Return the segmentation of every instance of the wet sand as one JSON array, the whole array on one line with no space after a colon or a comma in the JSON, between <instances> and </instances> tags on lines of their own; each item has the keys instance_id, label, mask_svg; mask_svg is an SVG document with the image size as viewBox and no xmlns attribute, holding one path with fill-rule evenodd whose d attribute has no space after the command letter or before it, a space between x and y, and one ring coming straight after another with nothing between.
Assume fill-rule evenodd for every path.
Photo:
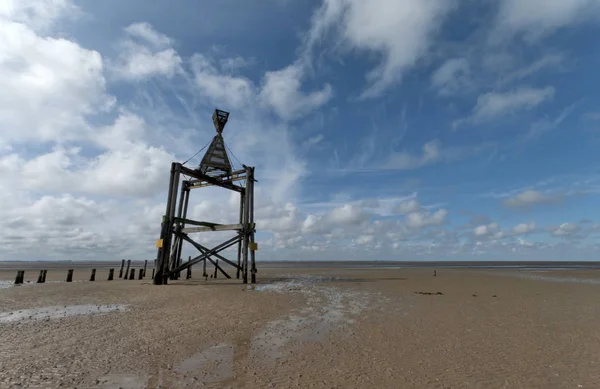
<instances>
[{"instance_id":1,"label":"wet sand","mask_svg":"<svg viewBox=\"0 0 600 389\"><path fill-rule=\"evenodd\" d=\"M439 269L435 278L432 269L312 269L261 269L257 286L243 285L237 280L202 280L196 268L193 280L181 280L166 286L152 286L149 279L105 281L108 269L97 270L97 282L89 282L89 269L76 269L73 283L65 283L66 270L48 272L48 284L30 284L0 288L0 388L188 388L197 387L228 388L574 388L600 388L600 303L600 270L556 271L478 270ZM14 281L15 271L1 270L0 279ZM26 271L26 280L35 281L38 271Z\"/></svg>"}]
</instances>

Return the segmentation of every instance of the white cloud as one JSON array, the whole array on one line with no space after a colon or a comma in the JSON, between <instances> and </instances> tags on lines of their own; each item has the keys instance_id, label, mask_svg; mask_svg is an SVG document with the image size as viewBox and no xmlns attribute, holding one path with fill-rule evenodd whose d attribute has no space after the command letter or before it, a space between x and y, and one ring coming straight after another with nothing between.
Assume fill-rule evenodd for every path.
<instances>
[{"instance_id":1,"label":"white cloud","mask_svg":"<svg viewBox=\"0 0 600 389\"><path fill-rule=\"evenodd\" d=\"M361 245L366 245L374 242L375 241L375 237L372 235L359 235L354 241L356 244Z\"/></svg>"},{"instance_id":2,"label":"white cloud","mask_svg":"<svg viewBox=\"0 0 600 389\"><path fill-rule=\"evenodd\" d=\"M557 116L553 118L545 117L531 124L529 130L520 137L519 141L523 142L527 142L532 141L538 139L545 133L553 130L560 126L573 112L576 104L574 104L567 107L560 112Z\"/></svg>"},{"instance_id":3,"label":"white cloud","mask_svg":"<svg viewBox=\"0 0 600 389\"><path fill-rule=\"evenodd\" d=\"M281 118L287 121L296 119L311 112L327 103L333 95L332 88L329 84L325 84L322 89L306 93L301 91L302 83L305 73L304 66L300 60L279 70L265 72L259 87L254 84L251 80L243 76L230 74L220 71L211 57L196 53L191 60L191 65L195 84L199 91L212 102L224 104L232 108L241 109L251 107L257 108L261 107L273 111ZM235 67L242 61L240 57L225 59L221 59L223 69Z\"/></svg>"},{"instance_id":4,"label":"white cloud","mask_svg":"<svg viewBox=\"0 0 600 389\"><path fill-rule=\"evenodd\" d=\"M366 221L371 217L361 208L352 204L346 204L340 207L337 207L321 216L309 214L302 223L302 232L307 233L319 234L328 233L337 228L347 228L358 225Z\"/></svg>"},{"instance_id":5,"label":"white cloud","mask_svg":"<svg viewBox=\"0 0 600 389\"><path fill-rule=\"evenodd\" d=\"M535 247L535 243L530 242L522 239L518 239L518 241L519 245L524 247L527 248L531 248Z\"/></svg>"},{"instance_id":6,"label":"white cloud","mask_svg":"<svg viewBox=\"0 0 600 389\"><path fill-rule=\"evenodd\" d=\"M446 220L447 214L448 216L448 211L444 209L440 209L432 213L427 211L414 212L407 214L405 218L407 226L411 228L417 229L421 229L426 227L435 226L439 226L443 224Z\"/></svg>"},{"instance_id":7,"label":"white cloud","mask_svg":"<svg viewBox=\"0 0 600 389\"><path fill-rule=\"evenodd\" d=\"M442 156L440 142L438 141L432 141L425 143L422 147L422 155L415 155L408 152L399 152L392 154L382 168L384 169L403 170L415 169L438 161Z\"/></svg>"},{"instance_id":8,"label":"white cloud","mask_svg":"<svg viewBox=\"0 0 600 389\"><path fill-rule=\"evenodd\" d=\"M247 78L240 76L234 76L220 73L210 57L200 54L194 54L191 59L191 65L194 78L195 84L201 94L209 98L211 102L225 104L233 109L238 109L247 106L255 97L256 91L252 81Z\"/></svg>"},{"instance_id":9,"label":"white cloud","mask_svg":"<svg viewBox=\"0 0 600 389\"><path fill-rule=\"evenodd\" d=\"M291 120L302 116L327 103L331 98L333 93L330 85L326 84L322 89L308 93L304 93L300 91L301 83L304 73L304 67L301 62L297 62L282 69L265 73L259 97L265 105L272 109L282 118L286 120Z\"/></svg>"},{"instance_id":10,"label":"white cloud","mask_svg":"<svg viewBox=\"0 0 600 389\"><path fill-rule=\"evenodd\" d=\"M433 74L431 78L431 83L433 87L435 87L440 95L449 95L458 93L466 87L469 83L470 66L468 61L464 58L452 58L443 63Z\"/></svg>"},{"instance_id":11,"label":"white cloud","mask_svg":"<svg viewBox=\"0 0 600 389\"><path fill-rule=\"evenodd\" d=\"M60 140L64 141L84 138L89 128L85 116L109 110L114 104L116 100L106 92L106 84L103 72L103 63L101 55L96 51L85 49L70 40L39 36L25 25L0 18L0 46L3 50L0 59L0 137L5 141L27 141L34 140L39 142Z\"/></svg>"},{"instance_id":12,"label":"white cloud","mask_svg":"<svg viewBox=\"0 0 600 389\"><path fill-rule=\"evenodd\" d=\"M182 61L174 49L170 48L157 52L153 52L143 46L132 44L128 46L129 53L123 58L123 62L117 65L117 74L121 77L134 80L140 80L157 75L161 75L169 78L173 77L175 73L179 71Z\"/></svg>"},{"instance_id":13,"label":"white cloud","mask_svg":"<svg viewBox=\"0 0 600 389\"><path fill-rule=\"evenodd\" d=\"M539 204L545 204L554 203L560 200L560 197L556 196L550 196L546 195L539 191L533 190L525 190L512 197L508 198L504 201L504 205L510 207L519 208L523 208Z\"/></svg>"},{"instance_id":14,"label":"white cloud","mask_svg":"<svg viewBox=\"0 0 600 389\"><path fill-rule=\"evenodd\" d=\"M535 232L536 226L535 222L524 223L516 225L509 230L503 230L497 222L490 222L490 223L478 225L472 231L472 235L477 241L488 242L499 242L503 241L506 242L506 238L522 236Z\"/></svg>"},{"instance_id":15,"label":"white cloud","mask_svg":"<svg viewBox=\"0 0 600 389\"><path fill-rule=\"evenodd\" d=\"M13 166L13 176L15 180L20 176L19 187L25 190L36 191L50 191L58 193L81 193L92 195L152 197L165 186L164 182L168 179L168 167L174 157L162 149L137 143L128 147L119 147L101 154L93 158L86 158L81 155L79 149L65 149L57 148L50 152L38 155L29 160L25 160L13 154L8 156L0 157L0 164L10 164L14 160L17 166Z\"/></svg>"},{"instance_id":16,"label":"white cloud","mask_svg":"<svg viewBox=\"0 0 600 389\"><path fill-rule=\"evenodd\" d=\"M165 35L156 31L149 23L143 22L132 23L132 24L125 28L125 32L131 36L134 37L140 38L149 43L155 46L160 47L171 46L172 42L172 39Z\"/></svg>"},{"instance_id":17,"label":"white cloud","mask_svg":"<svg viewBox=\"0 0 600 389\"><path fill-rule=\"evenodd\" d=\"M413 213L417 212L421 210L421 206L417 200L413 198L414 199L409 199L400 203L395 207L393 211L398 214L402 214Z\"/></svg>"},{"instance_id":18,"label":"white cloud","mask_svg":"<svg viewBox=\"0 0 600 389\"><path fill-rule=\"evenodd\" d=\"M134 23L125 28L125 31L130 37L124 40L120 43L121 51L119 56L111 67L114 74L117 78L137 81L157 76L162 76L170 78L182 72L182 59L173 48L169 46L171 42L170 38L154 30L152 26L147 23ZM132 37L142 38L143 44L139 43L130 38Z\"/></svg>"},{"instance_id":19,"label":"white cloud","mask_svg":"<svg viewBox=\"0 0 600 389\"><path fill-rule=\"evenodd\" d=\"M307 139L304 143L305 146L309 147L314 146L322 142L324 138L325 138L323 134L318 134L316 135L311 137Z\"/></svg>"},{"instance_id":20,"label":"white cloud","mask_svg":"<svg viewBox=\"0 0 600 389\"><path fill-rule=\"evenodd\" d=\"M364 199L360 202L360 206L364 208L369 208L373 209L375 208L379 208L381 204L379 200L377 199L372 199L374 198L370 199Z\"/></svg>"},{"instance_id":21,"label":"white cloud","mask_svg":"<svg viewBox=\"0 0 600 389\"><path fill-rule=\"evenodd\" d=\"M220 60L220 65L222 70L226 72L233 72L240 69L253 65L256 61L252 59L247 59L240 56L229 58L224 58Z\"/></svg>"},{"instance_id":22,"label":"white cloud","mask_svg":"<svg viewBox=\"0 0 600 389\"><path fill-rule=\"evenodd\" d=\"M3 234L0 240L4 252L17 253L26 248L28 255L35 254L46 256L50 253L55 255L73 248L87 248L94 251L86 256L98 256L98 246L104 242L111 244L107 239L102 239L99 227L109 221L110 204L106 203L100 203L84 198L77 198L67 194L58 197L50 196L44 196L34 201L22 200L15 208L0 207L0 225L9 234ZM80 226L82 220L86 220L87 227L84 231Z\"/></svg>"},{"instance_id":23,"label":"white cloud","mask_svg":"<svg viewBox=\"0 0 600 389\"><path fill-rule=\"evenodd\" d=\"M534 231L535 231L536 226L535 222L531 222L527 223L522 223L517 225L512 228L512 233L516 235L522 235L530 233Z\"/></svg>"},{"instance_id":24,"label":"white cloud","mask_svg":"<svg viewBox=\"0 0 600 389\"><path fill-rule=\"evenodd\" d=\"M266 206L257 208L256 212L257 224L260 225L261 230L281 233L284 232L297 231L301 221L300 218L300 210L292 203L286 203L283 208L274 203L272 202Z\"/></svg>"},{"instance_id":25,"label":"white cloud","mask_svg":"<svg viewBox=\"0 0 600 389\"><path fill-rule=\"evenodd\" d=\"M512 72L503 77L499 82L499 84L506 84L523 79L544 69L549 68L560 68L564 64L565 60L564 56L560 54L546 54L541 58L535 61L527 66L523 67Z\"/></svg>"},{"instance_id":26,"label":"white cloud","mask_svg":"<svg viewBox=\"0 0 600 389\"><path fill-rule=\"evenodd\" d=\"M89 138L99 146L109 150L118 150L127 151L131 148L142 142L147 134L145 129L146 125L144 119L130 112L123 110L112 124L95 128Z\"/></svg>"},{"instance_id":27,"label":"white cloud","mask_svg":"<svg viewBox=\"0 0 600 389\"><path fill-rule=\"evenodd\" d=\"M360 223L368 217L363 210L358 207L348 204L334 209L325 216L332 224L355 224Z\"/></svg>"},{"instance_id":28,"label":"white cloud","mask_svg":"<svg viewBox=\"0 0 600 389\"><path fill-rule=\"evenodd\" d=\"M0 18L3 18L26 25L33 30L38 31L43 31L49 28L59 19L63 17L75 17L80 14L81 10L69 0L3 0L0 4Z\"/></svg>"},{"instance_id":29,"label":"white cloud","mask_svg":"<svg viewBox=\"0 0 600 389\"><path fill-rule=\"evenodd\" d=\"M466 119L455 122L455 126L466 122L475 123L480 123L500 116L513 114L518 111L529 110L554 97L555 91L554 87L549 87L542 88L520 87L511 91L505 92L489 92L479 96L476 104L471 115Z\"/></svg>"},{"instance_id":30,"label":"white cloud","mask_svg":"<svg viewBox=\"0 0 600 389\"><path fill-rule=\"evenodd\" d=\"M551 227L550 230L553 236L566 237L574 235L580 231L581 227L578 225L574 223L564 223L557 227Z\"/></svg>"},{"instance_id":31,"label":"white cloud","mask_svg":"<svg viewBox=\"0 0 600 389\"><path fill-rule=\"evenodd\" d=\"M473 233L476 237L485 237L490 236L499 232L499 225L496 223L490 223L486 225L481 225L474 228Z\"/></svg>"},{"instance_id":32,"label":"white cloud","mask_svg":"<svg viewBox=\"0 0 600 389\"><path fill-rule=\"evenodd\" d=\"M403 76L427 51L444 18L454 6L454 1L434 0L411 1L407 0L324 0L322 5L313 15L311 29L307 36L307 52L312 51L317 44L324 39L329 31L333 30L335 34L334 40L338 40L349 49L361 52L374 52L382 56L381 63L367 74L368 87L362 94L363 98L374 97L401 80Z\"/></svg>"},{"instance_id":33,"label":"white cloud","mask_svg":"<svg viewBox=\"0 0 600 389\"><path fill-rule=\"evenodd\" d=\"M492 39L497 40L523 33L526 39L531 41L536 40L560 28L576 23L591 19L598 20L600 12L600 3L596 0L501 0L500 9L497 16L495 29Z\"/></svg>"}]
</instances>

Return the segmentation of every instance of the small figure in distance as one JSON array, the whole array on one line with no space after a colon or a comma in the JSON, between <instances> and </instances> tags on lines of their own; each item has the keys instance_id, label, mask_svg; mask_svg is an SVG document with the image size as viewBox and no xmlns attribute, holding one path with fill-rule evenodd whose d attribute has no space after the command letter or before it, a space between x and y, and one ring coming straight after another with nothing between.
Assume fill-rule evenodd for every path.
<instances>
[{"instance_id":1,"label":"small figure in distance","mask_svg":"<svg viewBox=\"0 0 600 389\"><path fill-rule=\"evenodd\" d=\"M435 278L436 274L436 270L434 270L433 275Z\"/></svg>"}]
</instances>

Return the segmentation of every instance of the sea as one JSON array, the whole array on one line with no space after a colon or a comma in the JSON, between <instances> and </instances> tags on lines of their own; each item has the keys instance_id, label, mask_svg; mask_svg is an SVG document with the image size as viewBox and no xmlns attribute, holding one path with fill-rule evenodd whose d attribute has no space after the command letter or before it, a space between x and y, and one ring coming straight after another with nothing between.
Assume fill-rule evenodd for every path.
<instances>
[{"instance_id":1,"label":"sea","mask_svg":"<svg viewBox=\"0 0 600 389\"><path fill-rule=\"evenodd\" d=\"M478 269L507 269L530 270L569 270L600 269L600 261L530 261L526 262L504 261L395 261L305 261L257 261L257 267L262 268L333 268L356 269L397 269L401 268ZM0 261L0 270L12 270L68 268L99 268L114 268L119 269L121 265L121 259L112 261ZM139 268L144 266L145 260L131 260L131 267ZM147 262L147 268L154 268L154 258Z\"/></svg>"}]
</instances>

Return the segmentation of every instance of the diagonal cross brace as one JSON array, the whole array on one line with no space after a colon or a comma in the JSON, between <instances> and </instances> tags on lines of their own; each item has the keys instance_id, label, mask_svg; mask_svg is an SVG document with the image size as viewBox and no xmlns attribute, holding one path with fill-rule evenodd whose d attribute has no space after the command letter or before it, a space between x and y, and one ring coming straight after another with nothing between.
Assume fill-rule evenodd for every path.
<instances>
[{"instance_id":1,"label":"diagonal cross brace","mask_svg":"<svg viewBox=\"0 0 600 389\"><path fill-rule=\"evenodd\" d=\"M185 263L173 270L169 272L169 274L182 271L193 265L198 263L204 260L208 257L226 249L232 246L236 243L241 239L240 234L224 242L210 250L200 255Z\"/></svg>"},{"instance_id":2,"label":"diagonal cross brace","mask_svg":"<svg viewBox=\"0 0 600 389\"><path fill-rule=\"evenodd\" d=\"M218 264L218 262L213 261L213 260L210 256L206 256L206 260L210 261L225 277L229 279L231 278ZM183 238L192 244L203 254L210 250L208 249L202 249L196 246L196 245L200 245L198 244L187 237L188 239ZM216 253L215 253L211 255L213 255L219 258L223 258L223 257Z\"/></svg>"},{"instance_id":3,"label":"diagonal cross brace","mask_svg":"<svg viewBox=\"0 0 600 389\"><path fill-rule=\"evenodd\" d=\"M190 243L203 254L210 250L209 249L191 240L186 234L182 233L177 236ZM218 262L213 261L211 257L209 256L205 258L212 263L225 277L229 279L231 278L218 264ZM217 253L211 255L223 260L223 261L227 263L232 264L234 263ZM236 266L237 269L237 265Z\"/></svg>"},{"instance_id":4,"label":"diagonal cross brace","mask_svg":"<svg viewBox=\"0 0 600 389\"><path fill-rule=\"evenodd\" d=\"M209 257L205 258L210 261L216 268L218 270L227 278L230 279L232 278L217 264L219 263L214 261Z\"/></svg>"},{"instance_id":5,"label":"diagonal cross brace","mask_svg":"<svg viewBox=\"0 0 600 389\"><path fill-rule=\"evenodd\" d=\"M191 169L184 166L180 166L181 173L186 175L206 182L211 184L239 192L244 192L245 188L232 184L234 183L222 182L215 178L208 175L204 174L200 171Z\"/></svg>"},{"instance_id":6,"label":"diagonal cross brace","mask_svg":"<svg viewBox=\"0 0 600 389\"><path fill-rule=\"evenodd\" d=\"M187 234L181 233L181 238L191 244L202 253L203 253L210 250L206 247L192 240ZM212 255L232 266L237 269L238 269L238 265L232 261L224 257L217 253L216 253Z\"/></svg>"}]
</instances>

